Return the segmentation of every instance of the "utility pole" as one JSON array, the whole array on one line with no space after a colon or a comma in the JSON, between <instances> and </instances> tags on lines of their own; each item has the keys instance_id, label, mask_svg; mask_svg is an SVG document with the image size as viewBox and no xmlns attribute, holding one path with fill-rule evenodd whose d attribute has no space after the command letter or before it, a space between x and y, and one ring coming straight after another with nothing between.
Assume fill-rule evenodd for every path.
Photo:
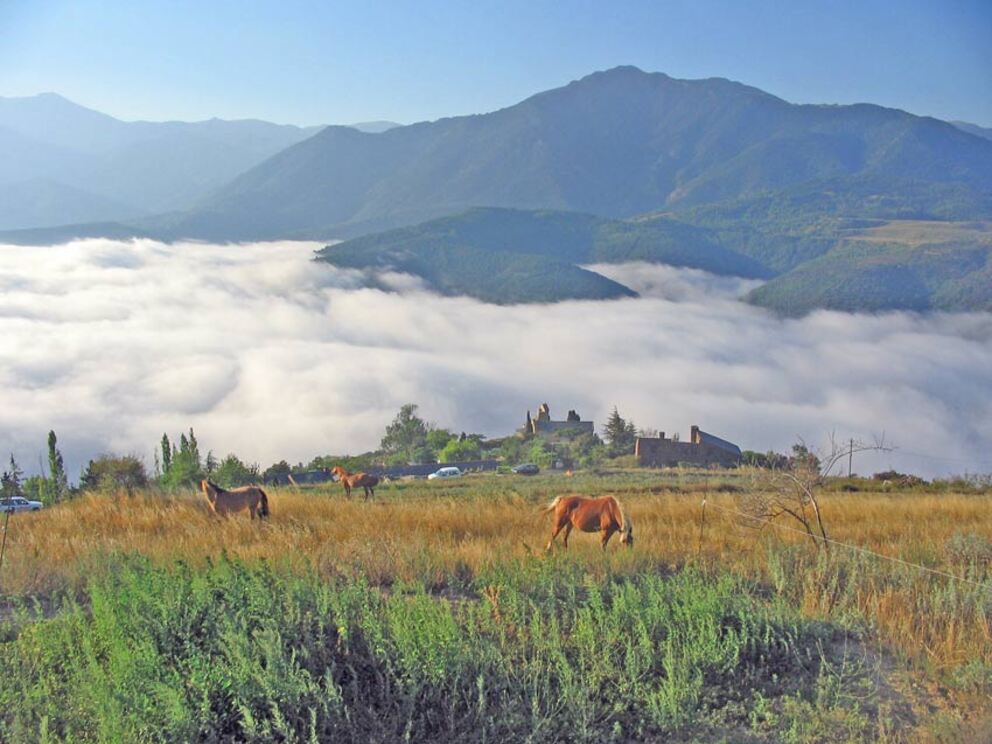
<instances>
[{"instance_id":1,"label":"utility pole","mask_svg":"<svg viewBox=\"0 0 992 744\"><path fill-rule=\"evenodd\" d=\"M851 438L850 441L849 457L849 461L848 478L852 478L852 472L853 450L853 438Z\"/></svg>"}]
</instances>

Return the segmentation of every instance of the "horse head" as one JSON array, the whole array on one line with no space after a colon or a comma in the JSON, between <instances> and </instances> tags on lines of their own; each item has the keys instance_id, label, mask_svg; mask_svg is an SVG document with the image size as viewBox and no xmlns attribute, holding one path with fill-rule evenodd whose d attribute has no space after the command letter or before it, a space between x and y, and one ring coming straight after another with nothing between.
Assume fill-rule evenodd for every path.
<instances>
[{"instance_id":1,"label":"horse head","mask_svg":"<svg viewBox=\"0 0 992 744\"><path fill-rule=\"evenodd\" d=\"M634 543L633 532L633 523L623 507L618 501L617 503L621 515L620 534L620 542L630 548L632 548Z\"/></svg>"},{"instance_id":2,"label":"horse head","mask_svg":"<svg viewBox=\"0 0 992 744\"><path fill-rule=\"evenodd\" d=\"M217 494L217 487L208 480L201 480L200 487L205 497L212 503L216 502Z\"/></svg>"}]
</instances>

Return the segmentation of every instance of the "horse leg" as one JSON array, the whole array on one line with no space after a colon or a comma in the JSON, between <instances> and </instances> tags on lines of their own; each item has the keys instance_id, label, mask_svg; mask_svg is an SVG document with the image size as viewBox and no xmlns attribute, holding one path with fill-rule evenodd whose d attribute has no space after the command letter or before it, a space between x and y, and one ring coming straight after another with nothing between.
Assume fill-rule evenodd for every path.
<instances>
[{"instance_id":1,"label":"horse leg","mask_svg":"<svg viewBox=\"0 0 992 744\"><path fill-rule=\"evenodd\" d=\"M562 529L566 523L556 518L553 524L551 538L548 543L546 547L546 551L551 551L555 540L557 536Z\"/></svg>"},{"instance_id":2,"label":"horse leg","mask_svg":"<svg viewBox=\"0 0 992 744\"><path fill-rule=\"evenodd\" d=\"M604 552L606 551L607 544L612 536L616 530L611 528L607 528L602 530L601 539L601 547Z\"/></svg>"},{"instance_id":3,"label":"horse leg","mask_svg":"<svg viewBox=\"0 0 992 744\"><path fill-rule=\"evenodd\" d=\"M375 495L374 491L374 487L369 487L369 491L371 492L371 496L374 500Z\"/></svg>"},{"instance_id":4,"label":"horse leg","mask_svg":"<svg viewBox=\"0 0 992 744\"><path fill-rule=\"evenodd\" d=\"M573 526L571 521L568 521L566 524L564 529L563 542L566 551L568 547L568 539Z\"/></svg>"}]
</instances>

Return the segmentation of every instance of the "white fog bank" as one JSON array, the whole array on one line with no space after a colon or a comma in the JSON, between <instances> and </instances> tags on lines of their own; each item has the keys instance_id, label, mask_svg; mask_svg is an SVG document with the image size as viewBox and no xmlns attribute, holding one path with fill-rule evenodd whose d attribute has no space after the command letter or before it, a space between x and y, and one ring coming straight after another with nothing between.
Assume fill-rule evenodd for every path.
<instances>
[{"instance_id":1,"label":"white fog bank","mask_svg":"<svg viewBox=\"0 0 992 744\"><path fill-rule=\"evenodd\" d=\"M785 451L800 437L819 445L832 430L841 439L884 433L897 452L862 456L854 468L865 474L888 467L928 475L992 470L992 315L851 315L823 311L801 319L781 319L735 300L756 283L666 267L639 265L597 268L643 293L639 299L503 307L429 294L412 278L392 277L399 294L363 288L360 275L310 261L317 243L273 243L225 246L84 240L53 247L0 246L0 457L12 451L27 471L37 471L49 428L56 430L74 481L86 459L102 452L136 453L149 465L163 431L175 436L193 426L203 452L232 453L265 466L276 460L307 461L317 454L359 452L377 447L383 429L403 402L417 402L424 417L449 428L501 436L521 425L526 411L547 400L556 416L571 408L601 424L614 405L638 425L686 435L692 423L750 449Z\"/></svg>"}]
</instances>

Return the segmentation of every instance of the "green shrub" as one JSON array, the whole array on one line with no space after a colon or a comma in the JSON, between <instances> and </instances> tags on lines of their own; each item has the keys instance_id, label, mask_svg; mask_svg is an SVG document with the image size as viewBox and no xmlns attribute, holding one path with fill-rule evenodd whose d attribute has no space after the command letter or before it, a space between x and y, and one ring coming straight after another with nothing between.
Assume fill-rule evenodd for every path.
<instances>
[{"instance_id":1,"label":"green shrub","mask_svg":"<svg viewBox=\"0 0 992 744\"><path fill-rule=\"evenodd\" d=\"M767 695L813 696L823 630L779 607L762 604L739 579L687 571L670 579L652 575L602 583L564 559L495 566L458 599L438 597L417 586L394 586L388 594L373 590L362 580L323 582L314 574L294 575L272 567L223 560L198 571L181 564L164 570L132 558L90 585L83 603L69 607L52 618L23 623L5 647L0 664L0 737L5 741L67 740L82 741L272 741L521 740L528 737L598 742L610 738L664 738L670 732L712 726L755 703L750 690L758 687Z\"/></svg>"}]
</instances>

